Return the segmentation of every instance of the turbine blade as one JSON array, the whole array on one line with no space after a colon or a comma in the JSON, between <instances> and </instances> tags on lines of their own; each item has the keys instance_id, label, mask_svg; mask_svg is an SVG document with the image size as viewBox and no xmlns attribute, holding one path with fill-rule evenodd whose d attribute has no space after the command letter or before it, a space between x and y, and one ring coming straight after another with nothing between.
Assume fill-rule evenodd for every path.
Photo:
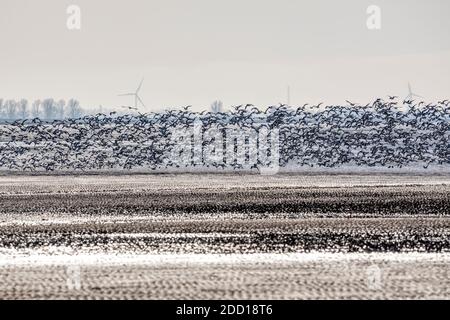
<instances>
[{"instance_id":1,"label":"turbine blade","mask_svg":"<svg viewBox=\"0 0 450 320\"><path fill-rule=\"evenodd\" d=\"M141 98L137 95L137 98L142 105L142 106L146 107Z\"/></svg>"},{"instance_id":2,"label":"turbine blade","mask_svg":"<svg viewBox=\"0 0 450 320\"><path fill-rule=\"evenodd\" d=\"M144 79L143 77L136 91L136 94L139 92L142 86Z\"/></svg>"},{"instance_id":3,"label":"turbine blade","mask_svg":"<svg viewBox=\"0 0 450 320\"><path fill-rule=\"evenodd\" d=\"M133 93L128 93L126 94L121 94L117 96L132 96L135 94Z\"/></svg>"}]
</instances>

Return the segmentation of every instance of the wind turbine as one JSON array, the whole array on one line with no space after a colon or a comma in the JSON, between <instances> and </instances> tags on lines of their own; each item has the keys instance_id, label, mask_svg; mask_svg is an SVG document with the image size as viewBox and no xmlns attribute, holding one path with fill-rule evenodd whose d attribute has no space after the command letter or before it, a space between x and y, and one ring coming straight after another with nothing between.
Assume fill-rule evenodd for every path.
<instances>
[{"instance_id":1,"label":"wind turbine","mask_svg":"<svg viewBox=\"0 0 450 320\"><path fill-rule=\"evenodd\" d=\"M425 97L416 94L412 92L411 84L409 82L408 84L408 92L409 92L406 98L404 99L407 100L413 100L414 97L423 98Z\"/></svg>"},{"instance_id":2,"label":"wind turbine","mask_svg":"<svg viewBox=\"0 0 450 320\"><path fill-rule=\"evenodd\" d=\"M141 105L141 106L145 107L145 105L139 95L139 92L142 86L144 79L145 78L143 78L140 83L138 87L134 93L129 93L118 95L121 96L134 96L135 98L134 110L138 110L138 101Z\"/></svg>"}]
</instances>

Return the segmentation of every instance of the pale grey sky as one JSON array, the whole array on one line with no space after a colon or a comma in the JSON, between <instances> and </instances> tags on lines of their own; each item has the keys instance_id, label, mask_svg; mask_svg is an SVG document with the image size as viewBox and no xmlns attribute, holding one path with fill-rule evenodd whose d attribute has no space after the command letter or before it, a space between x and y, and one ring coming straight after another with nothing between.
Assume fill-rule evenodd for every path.
<instances>
[{"instance_id":1,"label":"pale grey sky","mask_svg":"<svg viewBox=\"0 0 450 320\"><path fill-rule=\"evenodd\" d=\"M141 95L149 111L171 106L194 105L197 110L206 107L214 100L221 99L226 106L248 103L264 106L286 101L286 86L291 85L291 104L311 102L343 103L346 99L364 103L376 97L391 94L406 96L408 80L412 83L414 91L430 100L450 97L450 1L446 0L314 0L116 0L0 0L0 41L0 98L9 99L27 98L31 100L49 97L68 99L75 96L85 106L116 106L133 104L129 98L116 95L135 90L141 78L145 77ZM66 8L73 3L81 8L82 31L69 31L66 27ZM366 8L372 4L381 6L382 28L378 31L368 31Z\"/></svg>"}]
</instances>

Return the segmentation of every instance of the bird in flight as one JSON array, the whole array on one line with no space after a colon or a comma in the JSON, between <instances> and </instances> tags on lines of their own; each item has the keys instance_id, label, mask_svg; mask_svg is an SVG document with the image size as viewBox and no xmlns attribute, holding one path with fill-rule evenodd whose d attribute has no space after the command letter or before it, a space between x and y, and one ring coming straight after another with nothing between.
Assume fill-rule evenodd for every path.
<instances>
[{"instance_id":1,"label":"bird in flight","mask_svg":"<svg viewBox=\"0 0 450 320\"><path fill-rule=\"evenodd\" d=\"M133 110L137 111L139 109L136 107L126 106L122 106L122 108L129 109L129 110Z\"/></svg>"}]
</instances>

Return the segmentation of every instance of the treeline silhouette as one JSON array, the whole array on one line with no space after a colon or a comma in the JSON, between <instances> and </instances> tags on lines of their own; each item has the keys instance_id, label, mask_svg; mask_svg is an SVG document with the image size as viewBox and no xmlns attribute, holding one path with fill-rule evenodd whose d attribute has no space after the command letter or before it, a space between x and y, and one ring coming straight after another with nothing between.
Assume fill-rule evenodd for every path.
<instances>
[{"instance_id":1,"label":"treeline silhouette","mask_svg":"<svg viewBox=\"0 0 450 320\"><path fill-rule=\"evenodd\" d=\"M66 102L65 100L56 100L52 98L47 98L49 99L37 100L30 103L25 99L17 100L8 100L0 99L0 120L6 121L9 120L25 119L30 118L37 118L49 120L59 119L78 118L87 114L87 112L81 107L79 102L75 99L71 99Z\"/></svg>"}]
</instances>

